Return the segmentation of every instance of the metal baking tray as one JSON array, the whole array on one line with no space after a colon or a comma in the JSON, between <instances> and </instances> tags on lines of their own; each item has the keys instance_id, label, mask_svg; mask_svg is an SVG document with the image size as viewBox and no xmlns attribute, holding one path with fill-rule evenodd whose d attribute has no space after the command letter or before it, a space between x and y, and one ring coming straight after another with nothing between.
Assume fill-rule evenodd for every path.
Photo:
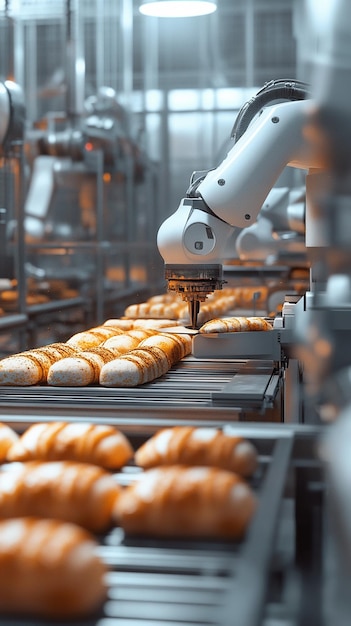
<instances>
[{"instance_id":1,"label":"metal baking tray","mask_svg":"<svg viewBox=\"0 0 351 626\"><path fill-rule=\"evenodd\" d=\"M92 626L234 626L260 626L268 591L270 571L273 563L279 514L289 473L294 442L294 433L292 429L260 430L256 437L254 429L248 431L249 438L256 446L259 453L259 467L251 483L258 497L259 505L252 523L245 538L241 542L193 540L162 540L126 537L120 528L115 528L99 538L98 552L110 568L107 577L108 597L100 614L92 616L90 620L68 622L41 620L0 616L0 626ZM139 470L131 464L115 475L117 481L123 485L135 479Z\"/></svg>"}]
</instances>

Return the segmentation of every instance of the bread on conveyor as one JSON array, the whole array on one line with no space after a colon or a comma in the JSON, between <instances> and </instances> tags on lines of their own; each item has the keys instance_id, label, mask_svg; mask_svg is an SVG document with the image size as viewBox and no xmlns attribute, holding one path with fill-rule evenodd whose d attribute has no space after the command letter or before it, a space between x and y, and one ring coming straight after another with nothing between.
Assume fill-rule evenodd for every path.
<instances>
[{"instance_id":1,"label":"bread on conveyor","mask_svg":"<svg viewBox=\"0 0 351 626\"><path fill-rule=\"evenodd\" d=\"M127 307L124 312L125 317L130 318L159 318L178 319L180 315L180 312L183 308L182 301L175 302L171 301L172 302L144 302L136 304L132 304Z\"/></svg>"},{"instance_id":2,"label":"bread on conveyor","mask_svg":"<svg viewBox=\"0 0 351 626\"><path fill-rule=\"evenodd\" d=\"M137 348L108 363L102 367L99 381L102 386L113 387L134 387L151 381L165 374L173 364L191 352L191 337L186 334L156 333L141 342Z\"/></svg>"},{"instance_id":3,"label":"bread on conveyor","mask_svg":"<svg viewBox=\"0 0 351 626\"><path fill-rule=\"evenodd\" d=\"M156 330L148 329L131 329L119 335L111 337L105 341L102 345L107 348L111 348L116 349L120 351L120 353L125 353L137 347L142 340L156 333Z\"/></svg>"},{"instance_id":4,"label":"bread on conveyor","mask_svg":"<svg viewBox=\"0 0 351 626\"><path fill-rule=\"evenodd\" d=\"M256 498L250 486L236 474L222 469L210 467L192 467L173 465L146 470L136 481L125 488L117 501L115 512L116 521L128 534L161 537L242 538L255 510Z\"/></svg>"},{"instance_id":5,"label":"bread on conveyor","mask_svg":"<svg viewBox=\"0 0 351 626\"><path fill-rule=\"evenodd\" d=\"M129 330L133 328L134 321L131 319L111 318L112 319L107 319L103 324L103 326L107 326L115 328L119 328L121 330L125 331Z\"/></svg>"},{"instance_id":6,"label":"bread on conveyor","mask_svg":"<svg viewBox=\"0 0 351 626\"><path fill-rule=\"evenodd\" d=\"M190 354L192 347L191 335L178 333L165 333L159 332L159 333L143 340L139 346L140 348L147 347L157 347L162 349L166 354L169 359L171 365L174 364L189 354Z\"/></svg>"},{"instance_id":7,"label":"bread on conveyor","mask_svg":"<svg viewBox=\"0 0 351 626\"><path fill-rule=\"evenodd\" d=\"M6 458L8 452L12 445L18 440L19 436L12 428L5 424L0 422L0 463L7 459Z\"/></svg>"},{"instance_id":8,"label":"bread on conveyor","mask_svg":"<svg viewBox=\"0 0 351 626\"><path fill-rule=\"evenodd\" d=\"M30 461L22 463L12 463L5 465L0 473L0 520L15 517L35 516L49 518L75 523L94 533L104 532L110 527L112 519L112 511L120 493L121 489L111 474L102 468L95 465L70 461Z\"/></svg>"},{"instance_id":9,"label":"bread on conveyor","mask_svg":"<svg viewBox=\"0 0 351 626\"><path fill-rule=\"evenodd\" d=\"M228 435L217 429L208 427L200 428L188 426L178 426L162 429L143 444L135 453L135 463L141 467L148 468L156 466L177 464L213 466L235 472L246 477L250 476L256 471L258 457L257 452L252 443L242 437Z\"/></svg>"},{"instance_id":10,"label":"bread on conveyor","mask_svg":"<svg viewBox=\"0 0 351 626\"><path fill-rule=\"evenodd\" d=\"M155 329L169 327L176 325L178 323L175 319L157 318L144 318L138 319L140 318L132 319L134 318L125 319L115 318L106 320L103 325L106 325L119 328L123 330L130 330L140 328Z\"/></svg>"},{"instance_id":11,"label":"bread on conveyor","mask_svg":"<svg viewBox=\"0 0 351 626\"><path fill-rule=\"evenodd\" d=\"M120 468L133 457L133 449L125 435L113 426L85 423L50 422L52 423L36 423L31 425L21 436L10 449L7 455L7 461L50 460L70 460L91 463L111 470Z\"/></svg>"},{"instance_id":12,"label":"bread on conveyor","mask_svg":"<svg viewBox=\"0 0 351 626\"><path fill-rule=\"evenodd\" d=\"M55 363L50 367L47 378L48 385L53 386L85 386L99 382L99 377L102 366L120 355L119 350L111 348L111 349L101 346L97 346L89 350L78 352L76 356L66 358Z\"/></svg>"},{"instance_id":13,"label":"bread on conveyor","mask_svg":"<svg viewBox=\"0 0 351 626\"><path fill-rule=\"evenodd\" d=\"M200 327L199 332L204 334L232 332L255 331L267 331L272 330L272 325L262 317L257 317L254 316L250 317L235 317L217 318L209 320Z\"/></svg>"},{"instance_id":14,"label":"bread on conveyor","mask_svg":"<svg viewBox=\"0 0 351 626\"><path fill-rule=\"evenodd\" d=\"M134 387L151 381L165 374L170 369L170 363L165 352L156 346L152 347L136 348L103 366L100 373L100 385L108 387Z\"/></svg>"},{"instance_id":15,"label":"bread on conveyor","mask_svg":"<svg viewBox=\"0 0 351 626\"><path fill-rule=\"evenodd\" d=\"M77 349L65 343L54 343L35 349L26 351L4 358L0 362L0 385L24 386L28 386L46 382L49 369L52 364L61 359L75 354Z\"/></svg>"},{"instance_id":16,"label":"bread on conveyor","mask_svg":"<svg viewBox=\"0 0 351 626\"><path fill-rule=\"evenodd\" d=\"M69 345L81 350L86 350L99 345L106 341L110 337L123 333L123 330L116 327L112 327L105 325L95 327L75 334L68 339L66 343Z\"/></svg>"},{"instance_id":17,"label":"bread on conveyor","mask_svg":"<svg viewBox=\"0 0 351 626\"><path fill-rule=\"evenodd\" d=\"M47 378L47 383L52 386L86 386L92 384L98 383L102 367L106 364L139 345L142 340L156 333L155 330L131 330L111 337L102 344L83 351L78 351L75 356L66 358L61 360L50 367Z\"/></svg>"},{"instance_id":18,"label":"bread on conveyor","mask_svg":"<svg viewBox=\"0 0 351 626\"><path fill-rule=\"evenodd\" d=\"M17 518L0 521L0 613L30 616L36 618L70 619L87 616L94 613L100 608L106 597L106 567L96 553L97 545L92 535L83 529L75 525L54 520L31 518Z\"/></svg>"}]
</instances>

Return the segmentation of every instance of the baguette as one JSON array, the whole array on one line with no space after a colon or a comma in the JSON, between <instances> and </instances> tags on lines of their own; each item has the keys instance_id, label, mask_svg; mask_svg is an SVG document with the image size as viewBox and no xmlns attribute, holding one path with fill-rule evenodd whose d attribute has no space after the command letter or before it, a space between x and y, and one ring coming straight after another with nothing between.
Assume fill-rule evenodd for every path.
<instances>
[{"instance_id":1,"label":"baguette","mask_svg":"<svg viewBox=\"0 0 351 626\"><path fill-rule=\"evenodd\" d=\"M55 363L50 367L47 378L47 383L52 386L86 386L91 384L98 383L101 369L104 364L114 359L122 354L119 350L102 346L97 346L86 351L79 352L76 356L63 359Z\"/></svg>"},{"instance_id":2,"label":"baguette","mask_svg":"<svg viewBox=\"0 0 351 626\"><path fill-rule=\"evenodd\" d=\"M62 343L54 343L39 348L22 352L5 358L0 361L0 385L25 386L30 386L46 382L49 369L52 364L63 358L74 355L76 351L75 347Z\"/></svg>"},{"instance_id":3,"label":"baguette","mask_svg":"<svg viewBox=\"0 0 351 626\"><path fill-rule=\"evenodd\" d=\"M257 467L257 451L253 445L242 437L230 436L214 428L197 428L189 426L178 426L163 429L148 440L135 452L135 461L138 466L148 469L155 466L176 464L210 466L217 467L238 473L243 476L248 477L254 473Z\"/></svg>"},{"instance_id":4,"label":"baguette","mask_svg":"<svg viewBox=\"0 0 351 626\"><path fill-rule=\"evenodd\" d=\"M149 347L159 347L165 352L170 362L170 365L173 365L191 352L192 344L190 335L177 333L177 334L158 333L158 334L148 338L142 341L139 346L140 348Z\"/></svg>"},{"instance_id":5,"label":"baguette","mask_svg":"<svg viewBox=\"0 0 351 626\"><path fill-rule=\"evenodd\" d=\"M206 322L200 327L199 332L204 334L215 333L237 332L250 331L267 331L272 330L272 326L268 321L261 317L229 317L227 318L219 319L215 318Z\"/></svg>"},{"instance_id":6,"label":"baguette","mask_svg":"<svg viewBox=\"0 0 351 626\"><path fill-rule=\"evenodd\" d=\"M101 607L106 597L106 567L96 553L97 545L92 535L80 527L55 520L32 518L17 518L0 522L0 614L19 614L36 618L71 619L91 615Z\"/></svg>"},{"instance_id":7,"label":"baguette","mask_svg":"<svg viewBox=\"0 0 351 626\"><path fill-rule=\"evenodd\" d=\"M99 381L102 386L111 387L134 387L151 381L161 376L169 370L170 366L169 360L165 352L156 346L152 347L137 348L108 363L102 367Z\"/></svg>"},{"instance_id":8,"label":"baguette","mask_svg":"<svg viewBox=\"0 0 351 626\"><path fill-rule=\"evenodd\" d=\"M125 331L141 328L152 329L156 329L164 327L173 326L178 323L174 319L158 318L141 318L143 319L136 318L122 319L118 318L116 319L112 319L106 320L103 325L106 325L119 328Z\"/></svg>"},{"instance_id":9,"label":"baguette","mask_svg":"<svg viewBox=\"0 0 351 626\"><path fill-rule=\"evenodd\" d=\"M94 465L69 461L29 461L25 463L10 463L0 473L0 519L33 516L55 519L75 523L94 533L106 531L110 527L112 519L112 511L121 490L112 475L102 468Z\"/></svg>"},{"instance_id":10,"label":"baguette","mask_svg":"<svg viewBox=\"0 0 351 626\"><path fill-rule=\"evenodd\" d=\"M107 363L138 346L143 338L153 335L157 331L147 330L131 330L126 333L113 336L106 340L103 344L78 353L77 356L63 359L59 362L52 365L49 370L47 380L48 384L52 386L85 386L98 383L102 367Z\"/></svg>"},{"instance_id":11,"label":"baguette","mask_svg":"<svg viewBox=\"0 0 351 626\"><path fill-rule=\"evenodd\" d=\"M53 422L51 423L37 423L30 426L12 446L7 455L7 461L52 460L69 460L90 463L112 470L120 468L133 457L133 449L127 438L118 430L112 426L107 426L98 424Z\"/></svg>"},{"instance_id":12,"label":"baguette","mask_svg":"<svg viewBox=\"0 0 351 626\"><path fill-rule=\"evenodd\" d=\"M66 343L80 350L87 350L93 347L100 345L110 337L124 333L122 332L124 331L116 327L112 327L105 325L92 328L86 331L80 332L75 334L68 339Z\"/></svg>"},{"instance_id":13,"label":"baguette","mask_svg":"<svg viewBox=\"0 0 351 626\"><path fill-rule=\"evenodd\" d=\"M133 324L133 328L137 329L138 328L159 329L176 326L180 324L178 320L163 318L156 319L152 318L148 318L146 319L135 319Z\"/></svg>"},{"instance_id":14,"label":"baguette","mask_svg":"<svg viewBox=\"0 0 351 626\"><path fill-rule=\"evenodd\" d=\"M124 334L107 339L102 345L107 348L111 348L116 349L122 354L127 352L139 346L140 342L150 336L156 333L157 331L149 329L131 329L125 332Z\"/></svg>"},{"instance_id":15,"label":"baguette","mask_svg":"<svg viewBox=\"0 0 351 626\"><path fill-rule=\"evenodd\" d=\"M19 435L11 428L5 424L0 422L0 463L6 460L7 455L9 450L14 443L19 439Z\"/></svg>"},{"instance_id":16,"label":"baguette","mask_svg":"<svg viewBox=\"0 0 351 626\"><path fill-rule=\"evenodd\" d=\"M252 490L242 479L232 472L212 467L190 467L174 465L146 470L135 483L131 484L122 491L115 508L115 520L127 534L163 537L241 538L244 534L255 510L256 499Z\"/></svg>"},{"instance_id":17,"label":"baguette","mask_svg":"<svg viewBox=\"0 0 351 626\"><path fill-rule=\"evenodd\" d=\"M157 318L178 319L182 306L181 302L171 302L167 303L161 302L154 303L150 302L144 302L142 303L129 305L125 310L124 314L128 318Z\"/></svg>"},{"instance_id":18,"label":"baguette","mask_svg":"<svg viewBox=\"0 0 351 626\"><path fill-rule=\"evenodd\" d=\"M133 328L133 320L129 319L112 318L107 320L103 323L103 326L107 326L115 328L117 328L123 331L127 331Z\"/></svg>"}]
</instances>

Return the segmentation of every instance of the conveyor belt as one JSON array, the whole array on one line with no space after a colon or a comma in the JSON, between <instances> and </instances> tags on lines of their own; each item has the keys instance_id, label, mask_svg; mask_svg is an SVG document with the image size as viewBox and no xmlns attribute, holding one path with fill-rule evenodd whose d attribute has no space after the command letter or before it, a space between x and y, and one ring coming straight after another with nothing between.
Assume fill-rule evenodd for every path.
<instances>
[{"instance_id":1,"label":"conveyor belt","mask_svg":"<svg viewBox=\"0 0 351 626\"><path fill-rule=\"evenodd\" d=\"M107 578L108 597L101 614L84 621L64 622L65 626L140 626L234 626L260 626L274 552L279 510L281 505L292 453L294 436L291 430L280 437L266 437L269 454L259 456L259 468L251 484L258 497L259 505L247 536L240 542L135 539L126 537L121 529L115 528L99 539L98 552L110 568ZM63 622L5 618L0 616L0 626L63 626ZM136 468L131 467L116 475L116 479L123 484L134 479Z\"/></svg>"},{"instance_id":2,"label":"conveyor belt","mask_svg":"<svg viewBox=\"0 0 351 626\"><path fill-rule=\"evenodd\" d=\"M29 387L0 387L0 413L30 415L38 411L45 411L47 415L63 415L68 411L73 415L79 416L83 414L90 417L118 418L122 412L123 420L127 415L131 420L150 419L167 414L168 419L189 419L191 413L195 421L211 422L238 420L244 412L249 411L251 406L258 413L269 405L273 406L279 380L271 362L201 360L190 358L181 361L162 377L136 388L107 388L98 386L80 387L51 387L46 385ZM243 386L247 391L250 381L253 376L257 389L250 399L246 391L244 395L240 392ZM239 387L234 383L238 375Z\"/></svg>"}]
</instances>

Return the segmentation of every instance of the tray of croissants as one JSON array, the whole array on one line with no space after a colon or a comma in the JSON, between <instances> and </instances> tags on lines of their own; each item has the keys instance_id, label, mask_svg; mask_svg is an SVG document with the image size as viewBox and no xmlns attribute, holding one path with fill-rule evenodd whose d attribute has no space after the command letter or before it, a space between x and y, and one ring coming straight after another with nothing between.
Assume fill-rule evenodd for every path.
<instances>
[{"instance_id":1,"label":"tray of croissants","mask_svg":"<svg viewBox=\"0 0 351 626\"><path fill-rule=\"evenodd\" d=\"M80 421L44 421L29 423L19 433L11 422L1 422L0 430L0 619L18 619L18 624L39 623L51 624L51 620L62 620L66 625L70 620L101 619L108 596L108 565L97 550L103 536L118 528L126 539L131 538L143 544L143 540L174 541L179 540L227 542L240 545L244 542L260 501L257 476L263 473L257 448L253 440L210 427L181 426L161 427L137 445L128 436L114 426Z\"/></svg>"}]
</instances>

